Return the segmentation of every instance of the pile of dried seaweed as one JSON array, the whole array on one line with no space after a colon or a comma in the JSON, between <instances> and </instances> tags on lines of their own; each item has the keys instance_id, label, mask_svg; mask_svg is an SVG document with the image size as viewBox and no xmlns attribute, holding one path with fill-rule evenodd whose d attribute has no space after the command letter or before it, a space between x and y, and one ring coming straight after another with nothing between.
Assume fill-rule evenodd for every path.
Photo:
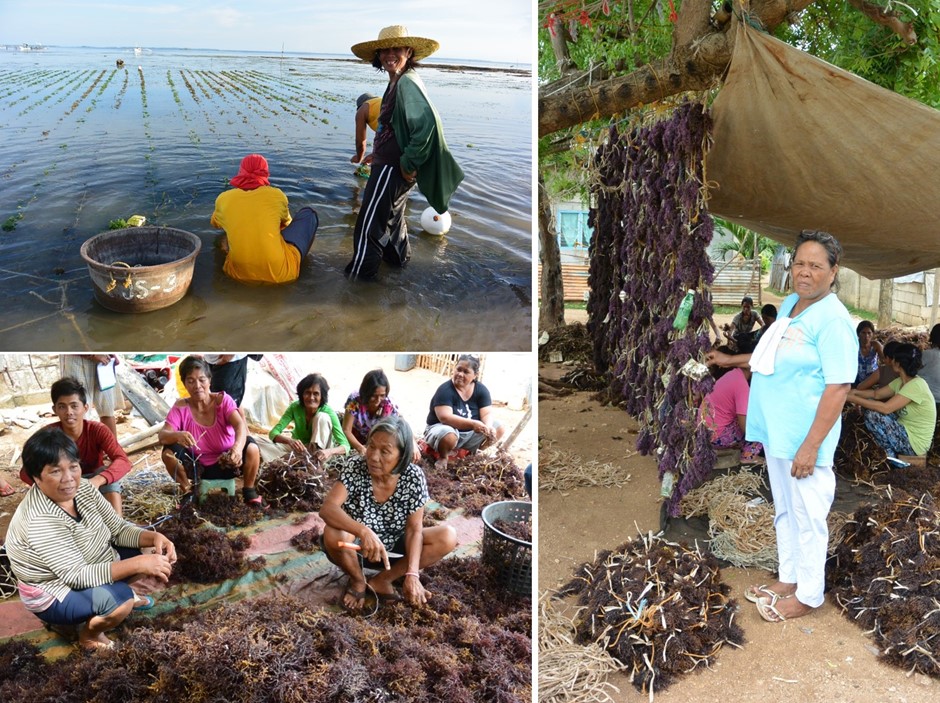
<instances>
[{"instance_id":1,"label":"pile of dried seaweed","mask_svg":"<svg viewBox=\"0 0 940 703\"><path fill-rule=\"evenodd\" d=\"M205 524L190 506L185 506L178 519L162 523L157 529L175 544L178 560L173 570L172 582L188 581L200 583L210 583L240 577L249 570L262 567L265 559L261 556L250 562L246 561L244 553L250 545L250 539L242 534L230 538L224 533Z\"/></svg>"},{"instance_id":2,"label":"pile of dried seaweed","mask_svg":"<svg viewBox=\"0 0 940 703\"><path fill-rule=\"evenodd\" d=\"M522 470L518 467L510 453L501 450L491 455L478 452L459 459L450 459L446 470L437 469L425 458L421 464L426 476L429 492L432 499L449 508L464 508L466 516L479 516L484 507L496 501L525 499L526 494Z\"/></svg>"},{"instance_id":3,"label":"pile of dried seaweed","mask_svg":"<svg viewBox=\"0 0 940 703\"><path fill-rule=\"evenodd\" d=\"M568 361L585 362L591 365L593 355L592 342L585 325L579 322L559 327L550 331L548 341L544 344L539 346L539 361L549 361L552 352L560 352L563 360Z\"/></svg>"},{"instance_id":4,"label":"pile of dried seaweed","mask_svg":"<svg viewBox=\"0 0 940 703\"><path fill-rule=\"evenodd\" d=\"M216 526L228 529L249 526L261 519L263 513L257 509L247 505L241 500L223 493L212 492L205 495L199 501L198 505L188 504L181 509L182 519L188 523L194 518L201 518L210 522Z\"/></svg>"},{"instance_id":5,"label":"pile of dried seaweed","mask_svg":"<svg viewBox=\"0 0 940 703\"><path fill-rule=\"evenodd\" d=\"M556 450L552 446L540 447L538 476L539 490L567 490L583 486L614 486L619 488L631 480L632 475L626 472L622 466L609 463L602 463L593 459L589 460L563 450ZM629 450L620 454L623 460L636 455L637 451Z\"/></svg>"},{"instance_id":6,"label":"pile of dried seaweed","mask_svg":"<svg viewBox=\"0 0 940 703\"><path fill-rule=\"evenodd\" d=\"M608 388L609 384L605 376L601 374L597 374L592 367L582 366L578 366L562 376L560 380L564 383L580 390L593 391L600 391Z\"/></svg>"},{"instance_id":7,"label":"pile of dried seaweed","mask_svg":"<svg viewBox=\"0 0 940 703\"><path fill-rule=\"evenodd\" d=\"M916 671L933 676L940 676L940 540L940 511L936 502L929 494L920 494L919 498L897 489L891 502L859 508L845 528L843 540L827 568L827 577L831 591L846 615L871 634L886 661L912 672Z\"/></svg>"},{"instance_id":8,"label":"pile of dried seaweed","mask_svg":"<svg viewBox=\"0 0 940 703\"><path fill-rule=\"evenodd\" d=\"M31 643L0 644L0 675L6 662L15 657L7 677L0 676L0 699L29 703L54 700L64 703L119 700L129 703L160 700L199 703L224 700L257 703L272 701L415 702L444 701L513 703L531 700L531 617L529 601L503 601L484 583L470 580L486 576L478 568L457 559L447 572L430 569L425 574L434 607L414 609L402 604L380 610L383 619L362 619L311 608L288 595L248 601L142 628L122 634L120 648L92 657L73 656L46 664Z\"/></svg>"},{"instance_id":9,"label":"pile of dried seaweed","mask_svg":"<svg viewBox=\"0 0 940 703\"><path fill-rule=\"evenodd\" d=\"M578 594L578 603L583 606L576 621L578 641L583 644L601 643L613 657L625 664L634 687L650 694L667 687L677 678L701 665L710 665L722 644L741 645L744 639L742 628L732 622L738 605L730 596L731 588L721 581L718 563L713 555L650 535L627 542L613 551L602 551L592 563L581 564L576 573L576 577L562 588L560 595Z\"/></svg>"},{"instance_id":10,"label":"pile of dried seaweed","mask_svg":"<svg viewBox=\"0 0 940 703\"><path fill-rule=\"evenodd\" d=\"M902 469L891 469L875 474L871 479L876 488L884 489L890 499L894 489L901 489L913 495L920 495L927 492L935 499L940 499L940 468L934 466L916 467L912 467Z\"/></svg>"},{"instance_id":11,"label":"pile of dried seaweed","mask_svg":"<svg viewBox=\"0 0 940 703\"><path fill-rule=\"evenodd\" d=\"M298 533L290 538L290 544L297 548L298 550L306 552L314 552L320 549L319 541L323 531L321 526L316 526Z\"/></svg>"},{"instance_id":12,"label":"pile of dried seaweed","mask_svg":"<svg viewBox=\"0 0 940 703\"><path fill-rule=\"evenodd\" d=\"M309 453L296 454L292 452L283 457L266 463L261 468L257 482L258 490L271 505L277 509L288 512L309 512L318 511L322 505L322 501L327 491L326 487L327 481L325 471Z\"/></svg>"},{"instance_id":13,"label":"pile of dried seaweed","mask_svg":"<svg viewBox=\"0 0 940 703\"><path fill-rule=\"evenodd\" d=\"M847 478L869 481L875 472L886 470L890 468L885 450L877 443L869 430L865 427L862 409L856 406L847 406L843 412L841 434L834 457L834 465L837 472Z\"/></svg>"}]
</instances>

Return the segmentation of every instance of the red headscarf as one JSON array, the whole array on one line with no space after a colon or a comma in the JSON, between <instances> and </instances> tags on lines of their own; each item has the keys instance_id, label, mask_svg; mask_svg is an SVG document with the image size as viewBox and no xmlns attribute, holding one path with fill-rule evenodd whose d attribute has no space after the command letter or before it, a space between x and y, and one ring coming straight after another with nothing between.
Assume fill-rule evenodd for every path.
<instances>
[{"instance_id":1,"label":"red headscarf","mask_svg":"<svg viewBox=\"0 0 940 703\"><path fill-rule=\"evenodd\" d=\"M269 171L268 164L264 157L259 154L250 154L242 160L238 174L230 180L230 184L235 187L245 190L252 190L262 186L270 185L269 180Z\"/></svg>"}]
</instances>

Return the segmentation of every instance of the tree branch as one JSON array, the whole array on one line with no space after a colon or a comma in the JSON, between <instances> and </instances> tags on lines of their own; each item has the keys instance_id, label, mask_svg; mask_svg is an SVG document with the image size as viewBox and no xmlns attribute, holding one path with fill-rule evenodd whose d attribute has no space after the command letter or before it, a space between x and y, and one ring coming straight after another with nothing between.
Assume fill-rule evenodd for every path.
<instances>
[{"instance_id":1,"label":"tree branch","mask_svg":"<svg viewBox=\"0 0 940 703\"><path fill-rule=\"evenodd\" d=\"M907 45L914 45L917 41L917 36L912 23L902 21L896 11L889 11L865 0L847 0L850 4L874 22L886 27L899 36Z\"/></svg>"}]
</instances>

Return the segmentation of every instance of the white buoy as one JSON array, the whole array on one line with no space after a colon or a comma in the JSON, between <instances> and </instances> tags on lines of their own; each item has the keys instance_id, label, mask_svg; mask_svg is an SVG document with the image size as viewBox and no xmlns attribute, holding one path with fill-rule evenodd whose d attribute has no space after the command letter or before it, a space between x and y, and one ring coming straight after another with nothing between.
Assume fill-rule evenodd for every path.
<instances>
[{"instance_id":1,"label":"white buoy","mask_svg":"<svg viewBox=\"0 0 940 703\"><path fill-rule=\"evenodd\" d=\"M451 216L449 212L441 214L437 213L433 207L428 207L422 213L420 222L423 229L430 234L441 236L447 233L451 226Z\"/></svg>"}]
</instances>

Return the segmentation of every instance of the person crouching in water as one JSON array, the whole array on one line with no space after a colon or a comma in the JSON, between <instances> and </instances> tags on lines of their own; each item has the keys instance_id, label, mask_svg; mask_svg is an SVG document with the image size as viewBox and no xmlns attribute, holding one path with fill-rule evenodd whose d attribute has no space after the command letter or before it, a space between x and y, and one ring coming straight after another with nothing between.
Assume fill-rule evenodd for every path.
<instances>
[{"instance_id":1,"label":"person crouching in water","mask_svg":"<svg viewBox=\"0 0 940 703\"><path fill-rule=\"evenodd\" d=\"M268 162L260 154L250 154L242 160L238 174L230 182L233 188L224 192L217 197L211 220L212 226L225 230L228 251L223 270L228 276L240 282L281 283L292 282L299 277L301 262L312 247L318 225L317 211L309 207L301 208L293 219L290 214L287 197L280 189L270 186Z\"/></svg>"}]
</instances>

